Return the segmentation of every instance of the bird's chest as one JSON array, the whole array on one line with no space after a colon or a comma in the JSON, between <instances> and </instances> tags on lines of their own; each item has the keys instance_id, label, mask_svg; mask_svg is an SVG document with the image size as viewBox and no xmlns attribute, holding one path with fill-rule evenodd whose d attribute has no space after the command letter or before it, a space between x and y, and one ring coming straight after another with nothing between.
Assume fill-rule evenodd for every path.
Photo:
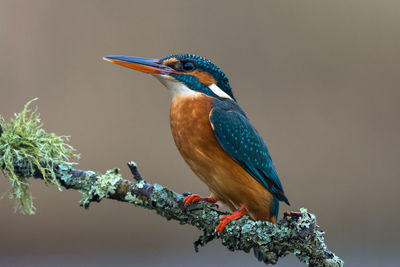
<instances>
[{"instance_id":1,"label":"bird's chest","mask_svg":"<svg viewBox=\"0 0 400 267\"><path fill-rule=\"evenodd\" d=\"M243 205L247 208L249 213L253 218L265 220L269 218L272 195L255 179L238 164L234 160L222 147L215 136L209 120L210 113L212 109L212 98L206 96L198 95L175 98L172 104L170 112L170 123L173 137L177 147L186 162L197 176L209 187L213 197L225 204L233 211Z\"/></svg>"},{"instance_id":2,"label":"bird's chest","mask_svg":"<svg viewBox=\"0 0 400 267\"><path fill-rule=\"evenodd\" d=\"M170 112L170 123L173 137L177 147L183 157L195 173L199 175L202 180L207 179L211 167L214 161L222 152L222 148L219 144L212 130L209 120L209 115L212 108L212 98L202 95L179 97L177 97L173 100Z\"/></svg>"}]
</instances>

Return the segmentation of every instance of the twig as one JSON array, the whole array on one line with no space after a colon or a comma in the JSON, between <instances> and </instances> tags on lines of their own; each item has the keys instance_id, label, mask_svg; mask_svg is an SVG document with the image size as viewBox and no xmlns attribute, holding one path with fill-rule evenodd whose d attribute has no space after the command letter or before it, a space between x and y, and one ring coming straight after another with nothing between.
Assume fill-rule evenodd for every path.
<instances>
[{"instance_id":1,"label":"twig","mask_svg":"<svg viewBox=\"0 0 400 267\"><path fill-rule=\"evenodd\" d=\"M129 167L134 179L139 182L143 180L141 173L139 171L136 163L132 161L131 161L129 162L128 163L128 167Z\"/></svg>"}]
</instances>

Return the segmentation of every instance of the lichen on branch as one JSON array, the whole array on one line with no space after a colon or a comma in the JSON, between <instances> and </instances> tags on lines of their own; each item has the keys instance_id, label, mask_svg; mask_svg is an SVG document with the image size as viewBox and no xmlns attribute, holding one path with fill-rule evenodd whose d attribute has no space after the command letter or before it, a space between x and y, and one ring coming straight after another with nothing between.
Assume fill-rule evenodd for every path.
<instances>
[{"instance_id":1,"label":"lichen on branch","mask_svg":"<svg viewBox=\"0 0 400 267\"><path fill-rule=\"evenodd\" d=\"M183 203L184 196L160 185L148 183L142 176L134 162L128 162L134 181L124 179L120 173L119 169L112 169L103 174L91 171L75 169L70 159L76 156L72 147L67 144L68 138L47 133L41 128L40 119L36 112L28 109L31 100L25 106L23 111L7 122L0 116L0 166L11 185L11 196L18 201L17 205L23 212L31 214L35 212L27 181L30 177L42 179L46 182L54 184L61 188L80 190L82 194L81 205L87 208L91 202L99 202L105 198L126 202L155 211L161 216L169 220L176 220L182 224L190 224L200 229L203 233L194 244L196 251L202 246L215 239L220 238L224 246L231 250L242 250L246 252L254 251L259 260L269 263L276 263L279 258L291 253L295 254L300 261L311 266L343 266L343 261L328 250L324 242L323 232L319 230L316 221L316 217L305 209L295 212L286 213L283 219L276 224L272 224L268 222L254 221L245 216L227 225L222 234L216 232L215 228L218 224L221 216L227 214L216 209L216 205L204 202L193 203L189 207L185 207Z\"/></svg>"}]
</instances>

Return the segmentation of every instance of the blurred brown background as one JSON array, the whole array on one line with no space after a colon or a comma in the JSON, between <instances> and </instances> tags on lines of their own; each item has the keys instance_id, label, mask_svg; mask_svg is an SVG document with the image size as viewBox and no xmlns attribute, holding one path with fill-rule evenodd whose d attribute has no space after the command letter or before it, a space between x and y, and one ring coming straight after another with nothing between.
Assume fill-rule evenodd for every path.
<instances>
[{"instance_id":1,"label":"blurred brown background","mask_svg":"<svg viewBox=\"0 0 400 267\"><path fill-rule=\"evenodd\" d=\"M191 191L207 196L207 188L193 175L176 150L169 129L168 115L170 100L167 91L152 77L102 61L102 55L117 54L158 58L173 53L191 52L207 57L220 66L230 79L236 97L268 144L293 210L305 207L317 215L321 228L326 231L326 241L330 249L343 258L348 266L393 266L400 248L399 237L400 214L398 193L400 184L399 143L400 55L400 5L398 1L90 1L0 1L0 114L7 118L20 111L27 100L39 97L38 105L46 131L72 136L71 143L81 155L80 168L100 171L119 166L126 177L131 177L125 163L131 160L137 161L143 174L150 181L168 186L179 192ZM195 253L191 244L200 234L195 228L168 221L147 210L108 200L93 204L89 210L78 207L80 193L72 191L59 192L54 186L46 186L40 181L30 181L38 213L34 217L14 214L12 202L5 197L0 203L0 265L7 266L118 266L193 265L262 266L250 254L229 252L216 241ZM279 266L299 265L298 260L291 256L279 261ZM8 185L0 176L1 193L8 191ZM282 203L281 211L289 208Z\"/></svg>"}]
</instances>

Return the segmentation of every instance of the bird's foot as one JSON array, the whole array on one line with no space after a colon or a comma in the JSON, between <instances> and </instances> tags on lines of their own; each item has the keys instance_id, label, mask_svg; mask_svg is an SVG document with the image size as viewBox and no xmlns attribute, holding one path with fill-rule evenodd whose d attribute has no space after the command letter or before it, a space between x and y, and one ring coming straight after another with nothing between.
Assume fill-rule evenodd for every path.
<instances>
[{"instance_id":1,"label":"bird's foot","mask_svg":"<svg viewBox=\"0 0 400 267\"><path fill-rule=\"evenodd\" d=\"M219 219L220 221L220 222L216 228L216 231L222 233L227 224L242 217L246 214L246 208L243 206L240 207L240 208L231 214L229 215L223 216Z\"/></svg>"},{"instance_id":2,"label":"bird's foot","mask_svg":"<svg viewBox=\"0 0 400 267\"><path fill-rule=\"evenodd\" d=\"M184 202L184 206L186 207L190 204L196 202L203 201L211 203L213 203L213 204L217 202L217 200L213 198L209 197L200 197L200 196L196 194L192 194L190 195L185 197L183 201Z\"/></svg>"}]
</instances>

